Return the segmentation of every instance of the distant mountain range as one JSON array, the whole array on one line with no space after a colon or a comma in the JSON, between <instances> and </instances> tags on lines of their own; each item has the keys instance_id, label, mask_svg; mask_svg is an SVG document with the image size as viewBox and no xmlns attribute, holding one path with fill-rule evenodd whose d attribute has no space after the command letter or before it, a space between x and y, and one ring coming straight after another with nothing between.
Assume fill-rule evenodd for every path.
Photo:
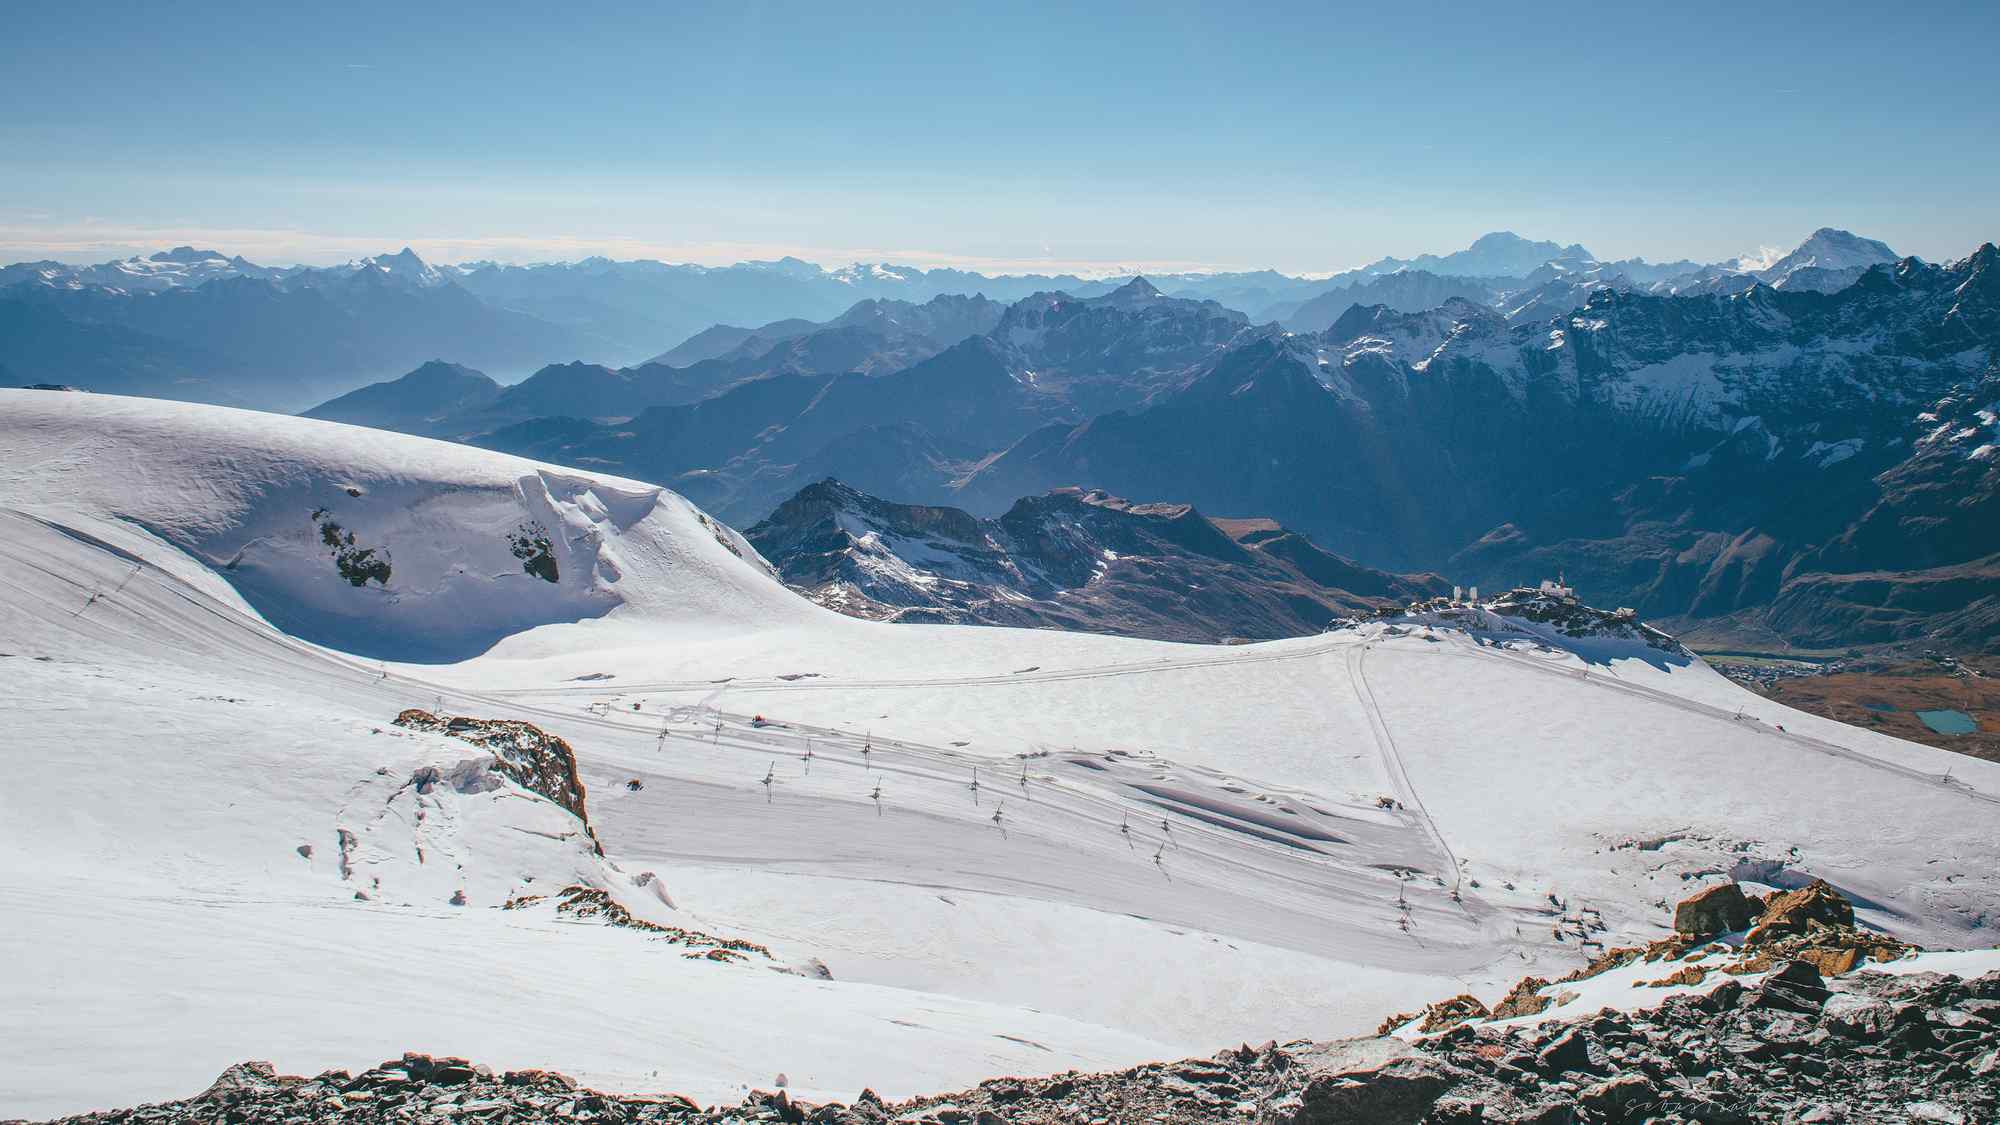
<instances>
[{"instance_id":1,"label":"distant mountain range","mask_svg":"<svg viewBox=\"0 0 2000 1125\"><path fill-rule=\"evenodd\" d=\"M793 319L754 329L712 328L673 357L700 356L676 368L664 356L622 370L580 362L549 365L519 383L504 387L482 373L434 360L396 380L368 385L303 412L311 417L462 440L514 423L549 417L620 422L653 407L690 404L748 382L774 375L882 374L903 370L961 341L990 331L999 322L1005 307L981 297L942 296L923 304L875 299L860 302L825 324ZM483 382L478 387L463 381L468 373Z\"/></svg>"},{"instance_id":2,"label":"distant mountain range","mask_svg":"<svg viewBox=\"0 0 2000 1125\"><path fill-rule=\"evenodd\" d=\"M1508 313L1515 322L1544 319L1579 306L1598 288L1617 288L1658 295L1740 292L1756 284L1832 292L1850 285L1869 267L1896 263L1898 256L1886 244L1832 228L1821 228L1791 253L1767 264L1742 258L1706 266L1694 262L1648 263L1641 259L1601 262L1581 246L1527 241L1507 232L1485 235L1467 250L1443 256L1425 255L1407 261L1391 258L1327 279L1321 292L1304 301L1282 301L1256 311L1254 320L1278 322L1295 331L1321 331L1348 306L1382 304L1403 312L1421 312L1454 297L1485 303Z\"/></svg>"},{"instance_id":3,"label":"distant mountain range","mask_svg":"<svg viewBox=\"0 0 2000 1125\"><path fill-rule=\"evenodd\" d=\"M1166 296L1141 278L1095 298L1040 292L1004 308L983 298L939 297L923 304L870 300L823 324L786 323L744 334L713 332L690 355L729 345L723 354L678 367L656 362L621 370L586 364L551 365L516 386L441 396L436 365L336 399L306 412L314 417L447 437L560 462L590 464L644 479L671 480L722 517L748 524L806 484L830 475L879 494L920 501L945 499L953 482L1040 425L1080 423L1103 411L1131 409L1186 386L1203 368L1240 341L1278 330L1251 327L1244 316L1213 302Z\"/></svg>"},{"instance_id":4,"label":"distant mountain range","mask_svg":"<svg viewBox=\"0 0 2000 1125\"><path fill-rule=\"evenodd\" d=\"M1437 575L1393 576L1333 555L1267 519L1211 520L1186 505L1134 505L1101 492L1064 489L1020 500L998 519L981 520L959 509L892 503L831 480L809 485L745 534L788 583L827 608L867 619L1069 629L1194 642L1268 639L1320 632L1337 619L1451 592Z\"/></svg>"},{"instance_id":5,"label":"distant mountain range","mask_svg":"<svg viewBox=\"0 0 2000 1125\"><path fill-rule=\"evenodd\" d=\"M603 350L604 344L572 328L485 302L407 250L338 269L271 271L217 254L181 248L165 259L136 260L68 272L48 262L0 270L0 320L13 328L0 341L0 362L31 381L68 382L93 390L288 410L300 409L358 385L407 370L430 357L443 356L506 375L520 375L550 361ZM129 273L134 283L108 284Z\"/></svg>"},{"instance_id":6,"label":"distant mountain range","mask_svg":"<svg viewBox=\"0 0 2000 1125\"><path fill-rule=\"evenodd\" d=\"M795 260L715 269L601 262L565 267L435 267L407 252L326 270L273 270L193 250L89 268L10 267L0 301L0 363L17 381L266 404L413 351L404 377L329 398L312 416L437 436L666 483L741 527L758 522L813 483L834 476L873 498L997 519L1027 498L1074 486L1226 516L1262 516L1379 571L1431 571L1493 587L1564 569L1593 602L1632 605L1679 628L1748 645L1826 647L1932 639L1995 647L2000 542L1992 528L2000 316L1991 246L1944 266L1900 258L1879 242L1823 228L1790 253L1709 265L1599 261L1581 247L1492 234L1459 254L1388 260L1319 282L1261 273L1041 288L1051 278L1001 278L884 266L828 271ZM578 348L588 318L548 319L552 279L611 287L626 274L737 297L791 293L782 316L715 323L629 367L562 359L507 387L508 358ZM1198 293L1280 294L1292 328ZM950 284L1030 292L888 297ZM827 292L853 299L823 315L808 311Z\"/></svg>"},{"instance_id":7,"label":"distant mountain range","mask_svg":"<svg viewBox=\"0 0 2000 1125\"><path fill-rule=\"evenodd\" d=\"M827 269L792 258L715 267L601 259L527 266L479 262L439 267L407 249L331 267L266 267L223 252L184 246L146 256L89 265L39 261L0 267L0 303L11 332L0 343L0 362L29 381L71 381L92 389L295 410L439 358L476 367L506 383L554 363L583 362L619 369L661 362L677 368L726 357L736 367L816 328L866 326L835 323L874 300L907 309L950 295L1004 307L1039 293L1086 299L1109 295L1134 279L1029 274L997 276L878 263ZM1494 232L1458 253L1389 258L1321 280L1264 271L1151 275L1162 296L1215 303L1255 324L1276 321L1293 330L1319 331L1355 302L1418 312L1456 295L1541 319L1577 307L1592 289L1608 285L1664 292L1733 291L1760 280L1779 287L1839 288L1868 266L1895 259L1886 246L1842 232L1823 229L1792 255L1769 265L1742 259L1710 266L1596 261L1584 248ZM842 365L839 341L823 338L819 355L765 364L771 370L826 371ZM906 332L934 338L932 351L991 327L973 319ZM923 358L864 349L848 355L890 364Z\"/></svg>"}]
</instances>

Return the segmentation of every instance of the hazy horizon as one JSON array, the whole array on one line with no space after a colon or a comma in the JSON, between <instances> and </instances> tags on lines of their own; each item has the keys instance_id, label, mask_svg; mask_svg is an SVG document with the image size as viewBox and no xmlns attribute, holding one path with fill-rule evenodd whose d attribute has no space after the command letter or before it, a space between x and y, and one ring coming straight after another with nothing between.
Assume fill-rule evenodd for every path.
<instances>
[{"instance_id":1,"label":"hazy horizon","mask_svg":"<svg viewBox=\"0 0 2000 1125\"><path fill-rule=\"evenodd\" d=\"M850 266L872 264L956 269L993 276L1072 275L1089 280L1146 275L1221 274L1270 270L1298 279L1311 280L1366 266L1380 258L1311 270L1285 270L1266 265L1243 264L1221 265L1180 261L1074 263L961 260L924 251L860 251L857 256L818 253L800 247L751 257L675 258L668 249L615 244L620 253L579 245L570 256L546 257L472 252L481 244L452 240L380 240L358 237L341 243L354 247L351 253L326 252L294 258L267 258L247 253L227 244L197 238L129 244L105 243L94 250L9 257L5 243L0 243L0 264L44 259L75 266L97 265L109 260L147 257L184 246L242 257L258 265L277 268L334 266L411 249L427 263L445 266L487 261L506 266L563 265L600 257L615 261L718 267L795 259L829 272ZM1771 261L1797 247L1812 231L1786 242L1770 241L1740 252L1746 265ZM1453 246L1428 246L1386 256L1412 258L1425 254L1444 255L1466 249L1473 240ZM1995 239L1989 235L1945 257L1915 256L1935 262L1951 262ZM1512 233L1528 241L1568 244L1564 238L1523 235L1516 231L1490 231L1483 234ZM1598 254L1602 261L1622 260L1636 255ZM1900 254L1908 253L1891 241L1885 240ZM1868 231L1852 231L1863 237L1873 237ZM1647 260L1657 262L1676 260L1664 257Z\"/></svg>"}]
</instances>

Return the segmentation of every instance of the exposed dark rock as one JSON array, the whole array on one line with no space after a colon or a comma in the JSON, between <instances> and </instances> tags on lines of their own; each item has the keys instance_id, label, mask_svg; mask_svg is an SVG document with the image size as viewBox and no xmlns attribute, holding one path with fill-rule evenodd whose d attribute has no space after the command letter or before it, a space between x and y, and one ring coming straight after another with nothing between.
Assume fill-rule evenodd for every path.
<instances>
[{"instance_id":1,"label":"exposed dark rock","mask_svg":"<svg viewBox=\"0 0 2000 1125\"><path fill-rule=\"evenodd\" d=\"M1484 1004L1475 997L1468 994L1464 994L1433 1004L1427 1008L1418 1028L1419 1032L1428 1033L1444 1030L1470 1020L1488 1018L1491 1014Z\"/></svg>"},{"instance_id":2,"label":"exposed dark rock","mask_svg":"<svg viewBox=\"0 0 2000 1125\"><path fill-rule=\"evenodd\" d=\"M1654 1083L1644 1075L1627 1073L1586 1087L1577 1095L1577 1102L1580 1107L1605 1120L1614 1122L1632 1119L1657 1100L1657 1089Z\"/></svg>"},{"instance_id":3,"label":"exposed dark rock","mask_svg":"<svg viewBox=\"0 0 2000 1125\"><path fill-rule=\"evenodd\" d=\"M831 479L804 488L745 535L788 583L827 608L862 618L925 623L949 622L1056 628L1199 642L1287 637L1319 632L1338 619L1441 594L1450 587L1435 575L1394 575L1362 566L1330 553L1269 520L1211 518L1183 504L1133 504L1101 492L1071 488L1021 499L998 519L979 519L957 508L889 502Z\"/></svg>"},{"instance_id":4,"label":"exposed dark rock","mask_svg":"<svg viewBox=\"0 0 2000 1125\"><path fill-rule=\"evenodd\" d=\"M1590 1071L1596 1068L1590 1053L1591 1039L1581 1028L1572 1027L1564 1030L1537 1049L1534 1059L1537 1070L1551 1076L1574 1071Z\"/></svg>"},{"instance_id":5,"label":"exposed dark rock","mask_svg":"<svg viewBox=\"0 0 2000 1125\"><path fill-rule=\"evenodd\" d=\"M1803 934L1813 922L1832 927L1851 927L1855 924L1852 904L1822 880L1816 880L1803 889L1776 894L1764 904L1764 909L1746 940L1746 944L1753 945L1781 936Z\"/></svg>"},{"instance_id":6,"label":"exposed dark rock","mask_svg":"<svg viewBox=\"0 0 2000 1125\"><path fill-rule=\"evenodd\" d=\"M338 575L355 587L364 587L370 579L385 587L391 575L391 563L387 551L360 545L354 532L335 521L326 508L319 508L312 513L312 521L318 531L321 543L328 549Z\"/></svg>"},{"instance_id":7,"label":"exposed dark rock","mask_svg":"<svg viewBox=\"0 0 2000 1125\"><path fill-rule=\"evenodd\" d=\"M1736 883L1731 882L1710 887L1681 901L1675 909L1673 926L1676 933L1696 937L1709 937L1745 929L1758 911L1757 905L1745 895Z\"/></svg>"},{"instance_id":8,"label":"exposed dark rock","mask_svg":"<svg viewBox=\"0 0 2000 1125\"><path fill-rule=\"evenodd\" d=\"M581 919L595 919L610 925L642 931L669 942L690 947L686 956L725 962L747 960L749 954L757 954L769 961L771 954L765 946L742 939L719 938L702 932L656 923L636 916L604 890L579 884L567 886L554 896L557 913ZM522 909L543 901L547 896L533 895L510 899L502 909Z\"/></svg>"},{"instance_id":9,"label":"exposed dark rock","mask_svg":"<svg viewBox=\"0 0 2000 1125\"><path fill-rule=\"evenodd\" d=\"M1803 1013L1818 1013L1830 995L1818 970L1811 962L1797 959L1768 975L1751 993L1748 1002L1755 1007Z\"/></svg>"},{"instance_id":10,"label":"exposed dark rock","mask_svg":"<svg viewBox=\"0 0 2000 1125\"><path fill-rule=\"evenodd\" d=\"M1538 977L1527 977L1518 982L1510 992L1491 1011L1490 1018L1497 1020L1536 1014L1546 1009L1552 1002L1551 998L1541 995L1540 990L1550 982Z\"/></svg>"},{"instance_id":11,"label":"exposed dark rock","mask_svg":"<svg viewBox=\"0 0 2000 1125\"><path fill-rule=\"evenodd\" d=\"M521 560L525 573L552 583L559 582L559 568L553 552L553 545L544 527L538 523L524 523L509 536L510 551L516 559Z\"/></svg>"},{"instance_id":12,"label":"exposed dark rock","mask_svg":"<svg viewBox=\"0 0 2000 1125\"><path fill-rule=\"evenodd\" d=\"M2000 972L1971 980L1931 973L1902 975L1860 972L1834 983L1823 1009L1805 1013L1734 1001L1756 996L1728 982L1711 997L1676 997L1654 1009L1530 1027L1465 1024L1413 1042L1381 1038L1226 1049L1209 1058L1148 1064L1112 1073L993 1079L969 1090L889 1104L866 1090L850 1105L803 1103L783 1092L751 1092L736 1106L699 1107L683 1097L600 1095L546 1070L495 1073L466 1060L410 1054L354 1076L337 1070L311 1078L277 1075L267 1062L231 1066L208 1091L187 1100L65 1119L78 1125L206 1125L211 1122L362 1123L430 1122L440 1102L456 1107L453 1119L514 1122L810 1122L819 1125L878 1125L883 1122L1048 1125L1098 1121L1180 1125L1232 1121L1263 1125L1507 1123L1514 1125L1613 1125L1625 1122L1994 1121L2000 1112L2000 1030L1987 1015L2000 1009ZM1812 988L1817 975L1794 964L1772 977L1788 989Z\"/></svg>"},{"instance_id":13,"label":"exposed dark rock","mask_svg":"<svg viewBox=\"0 0 2000 1125\"><path fill-rule=\"evenodd\" d=\"M1423 1119L1439 1099L1462 1075L1453 1068L1434 1058L1412 1056L1394 1059L1378 1068L1313 1074L1301 1094L1297 1110L1272 1117L1279 1125L1410 1125Z\"/></svg>"}]
</instances>

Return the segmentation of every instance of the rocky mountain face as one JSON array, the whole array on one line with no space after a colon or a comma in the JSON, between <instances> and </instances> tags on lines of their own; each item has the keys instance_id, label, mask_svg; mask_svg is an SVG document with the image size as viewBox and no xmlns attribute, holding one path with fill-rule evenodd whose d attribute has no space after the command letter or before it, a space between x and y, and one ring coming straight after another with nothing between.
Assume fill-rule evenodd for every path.
<instances>
[{"instance_id":1,"label":"rocky mountain face","mask_svg":"<svg viewBox=\"0 0 2000 1125\"><path fill-rule=\"evenodd\" d=\"M1837 635L1902 640L1940 608L1911 588L1902 597L1929 612L1862 615L1860 575L1973 565L1974 572L1934 575L1923 588L1957 607L1994 549L1978 523L1993 495L1980 418L1990 394L1978 388L2000 345L1994 250L1990 245L1959 263L1935 267L1908 258L1834 294L1756 286L1736 295L1657 296L1604 287L1571 315L1517 326L1469 303L1406 316L1385 308L1345 315L1328 332L1254 340L1231 350L1191 386L1140 411L1036 431L960 483L960 501L977 514L997 511L1016 496L1080 482L1143 499L1171 497L1213 511L1261 511L1366 564L1393 569L1436 568L1459 580L1499 587L1565 568L1591 599L1685 621L1764 613L1782 597L1799 608L1771 619L1801 642ZM1963 615L1968 636L1988 614L1983 589Z\"/></svg>"},{"instance_id":2,"label":"rocky mountain face","mask_svg":"<svg viewBox=\"0 0 2000 1125\"><path fill-rule=\"evenodd\" d=\"M1371 279L1348 288L1330 291L1307 301L1280 320L1282 324L1293 331L1314 332L1324 330L1349 310L1382 307L1405 313L1417 313L1459 300L1486 303L1497 297L1501 289L1490 283L1472 278L1439 275L1420 270L1403 270Z\"/></svg>"},{"instance_id":3,"label":"rocky mountain face","mask_svg":"<svg viewBox=\"0 0 2000 1125\"><path fill-rule=\"evenodd\" d=\"M1788 570L1768 614L1769 627L1807 647L1830 647L1924 636L1955 651L1991 649L2000 633L2000 420L2000 369L1990 368L1978 383L1954 389L1913 420L1904 433L1911 455L1873 478L1867 509L1832 538L1804 552Z\"/></svg>"},{"instance_id":4,"label":"rocky mountain face","mask_svg":"<svg viewBox=\"0 0 2000 1125\"><path fill-rule=\"evenodd\" d=\"M891 503L830 479L807 486L745 535L792 586L825 607L867 619L1057 628L1186 641L1265 639L1318 632L1341 617L1444 592L1445 584L1434 575L1393 575L1367 568L1326 552L1268 519L1211 520L1187 505L1135 505L1103 493L1069 489L1021 499L998 519L980 520L959 509Z\"/></svg>"},{"instance_id":5,"label":"rocky mountain face","mask_svg":"<svg viewBox=\"0 0 2000 1125\"><path fill-rule=\"evenodd\" d=\"M650 407L629 418L605 425L572 417L539 417L471 437L473 444L562 463L589 465L639 479L667 482L718 516L742 526L753 522L812 479L835 473L869 488L893 487L920 500L944 495L948 483L1028 430L1048 421L1060 405L1019 379L1006 366L1004 351L989 337L974 337L901 371L879 376L781 374L747 381L701 401Z\"/></svg>"},{"instance_id":6,"label":"rocky mountain face","mask_svg":"<svg viewBox=\"0 0 2000 1125\"><path fill-rule=\"evenodd\" d=\"M1808 237L1798 248L1767 266L1753 271L1758 278L1778 288L1810 288L1823 292L1835 292L1856 280L1863 273L1876 265L1893 265L1900 257L1885 243L1833 228L1821 228Z\"/></svg>"},{"instance_id":7,"label":"rocky mountain face","mask_svg":"<svg viewBox=\"0 0 2000 1125\"><path fill-rule=\"evenodd\" d=\"M792 317L749 329L716 324L647 362L683 366L709 359L724 359L736 362L763 358L784 344L828 332L830 340L848 336L927 345L929 355L971 336L987 334L995 326L1006 306L985 297L946 294L920 304L901 300L872 298L858 302L837 317L822 323ZM766 369L771 371L824 372L907 366L870 360L870 366L859 366L853 361L815 361L808 358L830 345L807 345L795 353L810 365L802 366L790 358Z\"/></svg>"},{"instance_id":8,"label":"rocky mountain face","mask_svg":"<svg viewBox=\"0 0 2000 1125\"><path fill-rule=\"evenodd\" d=\"M1214 302L1167 297L1141 277L1099 298L1078 298L1066 293L1039 293L1010 305L990 334L1005 349L1010 368L1040 393L1054 398L1077 418L1138 405L1159 394L1175 390L1234 343L1256 333L1245 316Z\"/></svg>"}]
</instances>

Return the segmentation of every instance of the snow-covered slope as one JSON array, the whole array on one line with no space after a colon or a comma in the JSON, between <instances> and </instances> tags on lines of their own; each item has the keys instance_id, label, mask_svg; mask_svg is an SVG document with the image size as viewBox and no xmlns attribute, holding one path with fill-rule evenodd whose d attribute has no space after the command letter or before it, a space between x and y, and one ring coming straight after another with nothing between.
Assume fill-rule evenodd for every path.
<instances>
[{"instance_id":1,"label":"snow-covered slope","mask_svg":"<svg viewBox=\"0 0 2000 1125\"><path fill-rule=\"evenodd\" d=\"M601 1087L730 1098L783 1072L798 1093L834 1097L960 1087L995 1073L1107 1067L1240 1041L1362 1032L1387 1013L1468 988L1492 999L1525 972L1573 968L1592 942L1646 938L1693 878L1828 879L1855 899L1866 921L1930 943L1990 946L2000 895L2000 768L1817 720L1742 692L1697 662L1638 642L1570 636L1486 615L1382 623L1274 644L1210 648L1041 631L873 624L827 613L785 590L736 536L664 489L441 443L294 418L90 395L0 391L0 705L10 717L9 785L0 788L1 1114L30 1116L184 1094L243 1056L299 1073L421 1049L565 1070ZM391 723L408 708L536 723L574 746L601 857L553 802L482 766L477 746ZM646 921L769 948L725 961L657 931L614 928L521 899L575 883L602 889Z\"/></svg>"}]
</instances>

